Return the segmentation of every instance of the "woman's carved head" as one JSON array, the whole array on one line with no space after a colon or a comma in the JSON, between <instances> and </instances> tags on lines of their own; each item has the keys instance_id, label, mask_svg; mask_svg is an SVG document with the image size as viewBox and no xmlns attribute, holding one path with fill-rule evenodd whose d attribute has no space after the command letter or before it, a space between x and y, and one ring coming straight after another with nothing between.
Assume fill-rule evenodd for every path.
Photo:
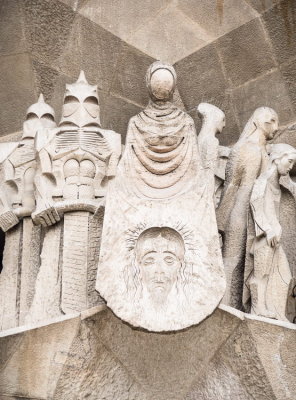
<instances>
[{"instance_id":1,"label":"woman's carved head","mask_svg":"<svg viewBox=\"0 0 296 400\"><path fill-rule=\"evenodd\" d=\"M283 176L288 174L293 167L294 164L296 159L296 149L293 147L287 144L275 144L271 146L270 157L270 159L271 163L275 164L277 168L279 175Z\"/></svg>"}]
</instances>

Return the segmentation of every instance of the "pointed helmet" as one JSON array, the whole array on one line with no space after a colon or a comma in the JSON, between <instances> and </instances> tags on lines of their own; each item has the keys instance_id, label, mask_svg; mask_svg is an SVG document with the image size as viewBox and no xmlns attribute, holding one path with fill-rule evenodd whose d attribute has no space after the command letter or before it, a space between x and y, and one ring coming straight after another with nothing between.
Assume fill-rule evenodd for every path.
<instances>
[{"instance_id":1,"label":"pointed helmet","mask_svg":"<svg viewBox=\"0 0 296 400\"><path fill-rule=\"evenodd\" d=\"M44 128L52 129L56 127L54 109L50 105L45 102L42 92L39 97L37 102L33 104L27 109L26 116L23 126L23 132L22 139L29 138L34 138L36 134L37 130Z\"/></svg>"},{"instance_id":2,"label":"pointed helmet","mask_svg":"<svg viewBox=\"0 0 296 400\"><path fill-rule=\"evenodd\" d=\"M98 94L97 85L90 85L87 81L84 72L81 71L78 79L75 83L66 85L66 89L64 97L64 102L62 112L62 117L59 126L62 127L89 127L93 126L100 127L100 111Z\"/></svg>"}]
</instances>

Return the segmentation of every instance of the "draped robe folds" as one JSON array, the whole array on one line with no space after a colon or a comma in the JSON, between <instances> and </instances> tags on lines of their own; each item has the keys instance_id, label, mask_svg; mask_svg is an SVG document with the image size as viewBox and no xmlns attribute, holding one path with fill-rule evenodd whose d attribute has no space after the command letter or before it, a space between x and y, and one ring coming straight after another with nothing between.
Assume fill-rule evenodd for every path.
<instances>
[{"instance_id":1,"label":"draped robe folds","mask_svg":"<svg viewBox=\"0 0 296 400\"><path fill-rule=\"evenodd\" d=\"M134 182L136 192L141 196L158 199L167 198L179 194L185 189L193 174L197 172L198 168L199 156L197 152L195 130L192 119L182 111L176 107L172 106L163 110L152 103L148 108L130 120L128 131L126 157L122 160L125 165L124 174L126 177ZM125 173L129 170L129 174Z\"/></svg>"},{"instance_id":2,"label":"draped robe folds","mask_svg":"<svg viewBox=\"0 0 296 400\"><path fill-rule=\"evenodd\" d=\"M251 198L251 206L253 218L250 219L248 234L251 238L254 234L252 246L248 251L246 262L244 284L243 300L245 308L248 309L248 304L251 299L251 313L268 317L271 316L280 320L287 320L285 313L289 284L292 277L288 261L281 243L274 247L268 245L265 233L270 229L279 237L281 237L281 227L279 222L281 191L273 186L265 177L259 177L254 186Z\"/></svg>"},{"instance_id":3,"label":"draped robe folds","mask_svg":"<svg viewBox=\"0 0 296 400\"><path fill-rule=\"evenodd\" d=\"M219 303L225 291L225 280L216 224L212 190L201 165L194 123L190 116L170 103L161 105L151 102L146 109L131 119L129 124L125 150L118 167L117 175L108 187L101 248L97 279L97 289L107 302L108 306L120 317L133 325L156 331L181 329L199 322L211 313ZM167 227L179 232L184 242L185 254L182 264L182 277L173 286L167 299L159 311L153 302L153 295L148 293L143 282L140 269L134 268L137 262L136 247L137 239L142 232L151 227Z\"/></svg>"}]
</instances>

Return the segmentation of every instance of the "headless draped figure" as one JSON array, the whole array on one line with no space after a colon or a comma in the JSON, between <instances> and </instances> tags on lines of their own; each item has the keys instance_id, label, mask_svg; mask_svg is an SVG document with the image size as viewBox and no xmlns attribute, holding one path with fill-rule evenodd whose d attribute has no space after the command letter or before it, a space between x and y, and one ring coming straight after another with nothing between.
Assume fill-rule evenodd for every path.
<instances>
[{"instance_id":1,"label":"headless draped figure","mask_svg":"<svg viewBox=\"0 0 296 400\"><path fill-rule=\"evenodd\" d=\"M263 172L267 165L268 157L266 150L266 141L272 139L276 130L278 129L278 117L276 113L273 109L266 107L259 107L253 114L247 123L238 141L232 149L230 155L226 168L226 179L221 201L217 211L217 216L218 228L223 237L223 244L222 251L227 283L227 287L225 295L223 299L223 303L237 308L242 310L242 297L245 253L247 234L247 218L251 193L255 181L259 175Z\"/></svg>"}]
</instances>

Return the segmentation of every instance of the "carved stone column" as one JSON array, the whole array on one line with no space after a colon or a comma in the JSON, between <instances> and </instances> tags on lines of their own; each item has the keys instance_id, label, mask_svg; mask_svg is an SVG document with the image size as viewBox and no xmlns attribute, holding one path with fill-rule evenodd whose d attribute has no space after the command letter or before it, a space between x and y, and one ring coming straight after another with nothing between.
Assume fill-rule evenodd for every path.
<instances>
[{"instance_id":1,"label":"carved stone column","mask_svg":"<svg viewBox=\"0 0 296 400\"><path fill-rule=\"evenodd\" d=\"M99 296L95 290L96 268L96 264L98 261L98 251L100 246L101 228L102 220L86 211L67 212L64 216L63 246L62 263L62 284L61 309L65 314L86 309L98 304Z\"/></svg>"}]
</instances>

